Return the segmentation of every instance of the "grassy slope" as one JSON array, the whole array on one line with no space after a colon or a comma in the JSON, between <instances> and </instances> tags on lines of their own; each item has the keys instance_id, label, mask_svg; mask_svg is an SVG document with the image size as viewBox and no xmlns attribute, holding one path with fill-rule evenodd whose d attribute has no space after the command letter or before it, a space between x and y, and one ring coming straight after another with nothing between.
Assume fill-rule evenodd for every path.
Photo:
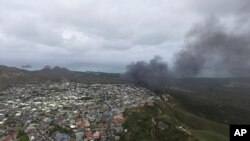
<instances>
[{"instance_id":1,"label":"grassy slope","mask_svg":"<svg viewBox=\"0 0 250 141\"><path fill-rule=\"evenodd\" d=\"M240 92L235 92L227 90L228 91L218 91L207 93L209 92L198 92L174 91L172 90L168 92L176 99L178 99L179 103L182 105L183 109L185 109L191 113L192 113L199 116L213 121L225 124L249 124L250 122L249 115L250 117L250 109L247 107L250 107L250 95L248 94L244 94Z\"/></svg>"},{"instance_id":2,"label":"grassy slope","mask_svg":"<svg viewBox=\"0 0 250 141\"><path fill-rule=\"evenodd\" d=\"M192 130L193 135L198 139L200 140L198 141L228 141L228 138L220 134L214 132L199 130Z\"/></svg>"},{"instance_id":3,"label":"grassy slope","mask_svg":"<svg viewBox=\"0 0 250 141\"><path fill-rule=\"evenodd\" d=\"M156 131L154 140L163 141L228 141L228 126L223 124L217 123L206 119L191 113L186 110L182 106L177 99L169 96L168 101L160 101L156 102L154 106L146 106L127 110L125 115L126 121L124 126L130 131L123 136L122 140L127 141L131 140L136 141L149 141L153 140L151 133L151 119L154 118L156 122L162 122L168 125L169 128L162 130L158 128L155 128ZM188 132L184 132L177 129L176 126L180 126L180 125L184 126Z\"/></svg>"}]
</instances>

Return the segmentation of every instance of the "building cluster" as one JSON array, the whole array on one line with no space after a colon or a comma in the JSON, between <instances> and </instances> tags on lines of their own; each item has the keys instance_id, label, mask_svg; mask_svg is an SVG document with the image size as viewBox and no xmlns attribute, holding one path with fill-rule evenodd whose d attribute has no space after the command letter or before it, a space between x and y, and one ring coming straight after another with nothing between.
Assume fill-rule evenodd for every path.
<instances>
[{"instance_id":1,"label":"building cluster","mask_svg":"<svg viewBox=\"0 0 250 141\"><path fill-rule=\"evenodd\" d=\"M143 88L125 84L85 84L69 82L63 83L30 84L19 86L14 86L5 90L0 91L0 141L7 141L16 140L24 135L31 141L80 141L99 140L103 141L110 140L119 140L121 135L128 131L122 127L125 120L123 114L126 108L133 108L148 103L153 103L154 97L152 92Z\"/></svg>"}]
</instances>

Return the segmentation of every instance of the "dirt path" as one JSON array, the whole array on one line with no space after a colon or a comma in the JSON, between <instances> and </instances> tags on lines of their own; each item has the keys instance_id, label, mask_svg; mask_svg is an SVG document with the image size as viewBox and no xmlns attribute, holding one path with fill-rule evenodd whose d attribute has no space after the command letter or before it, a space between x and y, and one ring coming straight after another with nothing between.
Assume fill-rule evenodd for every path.
<instances>
[{"instance_id":1,"label":"dirt path","mask_svg":"<svg viewBox=\"0 0 250 141\"><path fill-rule=\"evenodd\" d=\"M158 141L158 139L155 135L155 130L156 122L154 118L152 118L151 121L151 134L153 141Z\"/></svg>"}]
</instances>

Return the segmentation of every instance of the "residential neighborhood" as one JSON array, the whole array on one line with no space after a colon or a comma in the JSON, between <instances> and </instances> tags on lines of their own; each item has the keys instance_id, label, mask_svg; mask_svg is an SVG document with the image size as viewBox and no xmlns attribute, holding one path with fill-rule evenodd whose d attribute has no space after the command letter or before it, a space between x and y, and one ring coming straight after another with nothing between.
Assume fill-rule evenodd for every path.
<instances>
[{"instance_id":1,"label":"residential neighborhood","mask_svg":"<svg viewBox=\"0 0 250 141\"><path fill-rule=\"evenodd\" d=\"M144 88L126 84L86 84L70 82L60 83L53 82L55 83L31 84L13 86L5 90L0 91L0 141L14 141L21 138L32 141L94 141L98 140L103 141L116 140L120 140L121 135L127 132L127 129L124 129L123 124L125 120L123 114L126 108L131 108L141 106L147 103L152 104L155 98L153 92L150 91Z\"/></svg>"}]
</instances>

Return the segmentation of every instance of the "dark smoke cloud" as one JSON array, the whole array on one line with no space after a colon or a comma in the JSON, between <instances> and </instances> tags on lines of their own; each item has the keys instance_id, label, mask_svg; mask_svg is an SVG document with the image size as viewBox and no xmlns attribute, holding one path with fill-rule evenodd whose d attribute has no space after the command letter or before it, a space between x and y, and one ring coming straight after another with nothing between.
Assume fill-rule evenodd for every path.
<instances>
[{"instance_id":1,"label":"dark smoke cloud","mask_svg":"<svg viewBox=\"0 0 250 141\"><path fill-rule=\"evenodd\" d=\"M250 32L245 30L245 31L240 30L240 24L236 30L227 28L221 24L219 20L213 17L208 19L203 24L197 25L190 31L187 37L187 43L186 47L177 54L175 64L175 71L178 75L183 76L195 76L204 74L204 72L210 72L214 76L222 76L241 77L250 76Z\"/></svg>"},{"instance_id":2,"label":"dark smoke cloud","mask_svg":"<svg viewBox=\"0 0 250 141\"><path fill-rule=\"evenodd\" d=\"M132 64L127 67L127 72L121 76L122 79L130 82L142 84L147 87L151 89L156 90L162 89L166 87L173 76L178 77L246 77L250 77L250 25L248 20L243 20L246 22L243 24L239 24L239 22L235 22L236 25L226 26L220 22L220 20L214 17L209 17L211 18L206 19L204 23L198 24L191 29L188 33L186 39L186 43L183 49L176 54L174 66L170 72L166 63L161 62L161 60L157 57L150 61L149 63L142 61ZM239 19L245 16L247 14L243 13Z\"/></svg>"},{"instance_id":3,"label":"dark smoke cloud","mask_svg":"<svg viewBox=\"0 0 250 141\"><path fill-rule=\"evenodd\" d=\"M127 72L121 75L121 79L122 79L129 82L140 84L152 90L158 90L166 88L166 87L168 83L168 79L170 76L168 65L162 61L160 57L155 57L155 58L149 61L150 62L140 61L135 63L129 64L131 65L127 66Z\"/></svg>"}]
</instances>

